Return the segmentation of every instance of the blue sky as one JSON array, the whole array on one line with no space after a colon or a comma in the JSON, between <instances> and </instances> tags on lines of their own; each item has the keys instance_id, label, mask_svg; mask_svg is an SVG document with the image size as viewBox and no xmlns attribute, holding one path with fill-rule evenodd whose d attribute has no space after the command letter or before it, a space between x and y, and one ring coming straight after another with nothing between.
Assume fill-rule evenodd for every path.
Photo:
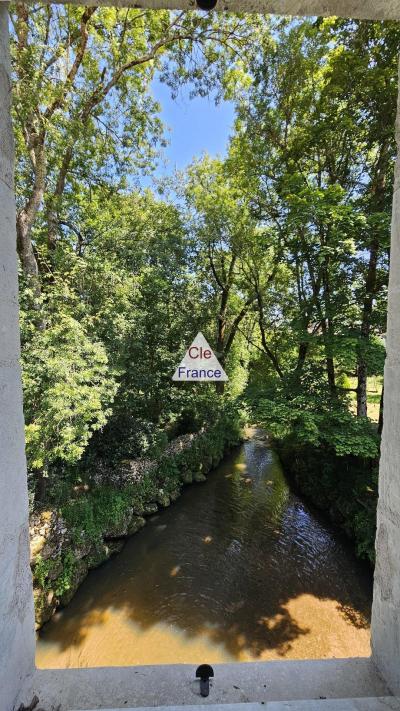
<instances>
[{"instance_id":1,"label":"blue sky","mask_svg":"<svg viewBox=\"0 0 400 711\"><path fill-rule=\"evenodd\" d=\"M191 162L194 157L200 156L204 151L213 156L225 154L230 131L234 120L234 111L233 104L229 102L221 102L217 107L211 99L199 97L189 99L190 86L182 89L177 99L172 100L170 91L168 87L155 80L153 84L153 94L162 107L161 118L167 128L166 137L169 141L169 145L165 148L165 153L168 163L167 167L160 166L156 176L169 175L176 169L183 169Z\"/></svg>"}]
</instances>

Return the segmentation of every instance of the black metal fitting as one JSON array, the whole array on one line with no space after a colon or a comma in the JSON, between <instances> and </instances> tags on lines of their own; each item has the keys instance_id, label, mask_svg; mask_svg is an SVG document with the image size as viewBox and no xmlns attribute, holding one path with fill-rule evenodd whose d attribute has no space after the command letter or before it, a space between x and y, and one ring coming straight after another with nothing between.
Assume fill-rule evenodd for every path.
<instances>
[{"instance_id":1,"label":"black metal fitting","mask_svg":"<svg viewBox=\"0 0 400 711\"><path fill-rule=\"evenodd\" d=\"M196 0L197 7L202 10L209 11L215 8L218 0Z\"/></svg>"},{"instance_id":2,"label":"black metal fitting","mask_svg":"<svg viewBox=\"0 0 400 711\"><path fill-rule=\"evenodd\" d=\"M196 678L200 678L200 690L201 696L206 697L209 695L209 679L214 677L214 673L213 669L210 665L206 664L202 664L197 668L196 673Z\"/></svg>"}]
</instances>

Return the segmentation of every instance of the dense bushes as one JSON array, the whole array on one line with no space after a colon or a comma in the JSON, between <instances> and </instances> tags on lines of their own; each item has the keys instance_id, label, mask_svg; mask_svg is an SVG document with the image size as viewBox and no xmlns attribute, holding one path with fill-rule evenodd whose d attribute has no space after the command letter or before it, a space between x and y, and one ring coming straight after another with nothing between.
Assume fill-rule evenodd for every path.
<instances>
[{"instance_id":1,"label":"dense bushes","mask_svg":"<svg viewBox=\"0 0 400 711\"><path fill-rule=\"evenodd\" d=\"M357 555L373 564L375 559L375 540L378 466L375 460L348 455L339 457L332 449L307 446L296 446L288 442L276 443L286 473L292 478L300 492L319 508L327 512L332 521L339 526L355 541Z\"/></svg>"},{"instance_id":2,"label":"dense bushes","mask_svg":"<svg viewBox=\"0 0 400 711\"><path fill-rule=\"evenodd\" d=\"M271 433L287 474L291 476L299 490L318 507L327 512L333 522L341 527L356 542L356 551L359 556L368 559L373 565L376 516L379 439L371 422L366 418L357 418L339 400L315 399L309 394L305 397L298 396L291 399L260 400L256 409L258 419Z\"/></svg>"},{"instance_id":3,"label":"dense bushes","mask_svg":"<svg viewBox=\"0 0 400 711\"><path fill-rule=\"evenodd\" d=\"M377 458L379 451L379 437L373 424L367 417L357 417L353 415L345 401L331 398L320 393L316 395L310 392L290 397L281 392L277 391L274 400L261 399L258 403L256 411L258 419L267 426L271 435L279 441L292 442L302 446L312 446L324 449L330 449L338 457L349 455L373 460Z\"/></svg>"}]
</instances>

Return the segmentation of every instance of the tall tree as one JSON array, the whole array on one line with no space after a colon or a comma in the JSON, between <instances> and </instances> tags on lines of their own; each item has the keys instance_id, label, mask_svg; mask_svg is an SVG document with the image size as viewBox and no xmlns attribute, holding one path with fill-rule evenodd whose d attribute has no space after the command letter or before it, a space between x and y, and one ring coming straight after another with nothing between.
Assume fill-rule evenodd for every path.
<instances>
[{"instance_id":1,"label":"tall tree","mask_svg":"<svg viewBox=\"0 0 400 711\"><path fill-rule=\"evenodd\" d=\"M101 183L117 188L126 184L129 173L134 176L139 169L149 169L153 152L161 133L158 108L151 95L150 82L166 57L177 75L200 73L219 61L222 52L240 45L243 28L239 19L229 15L225 21L194 13L176 13L93 7L39 5L17 2L12 15L14 30L12 45L14 80L14 109L17 134L18 175L17 192L18 200L17 229L18 251L24 273L30 277L38 295L40 291L39 273L51 268L52 254L66 220L66 213L77 198L77 191Z\"/></svg>"},{"instance_id":2,"label":"tall tree","mask_svg":"<svg viewBox=\"0 0 400 711\"><path fill-rule=\"evenodd\" d=\"M243 182L257 219L278 229L286 246L286 259L293 265L299 308L296 324L302 326L298 350L299 373L312 341L321 338L324 345L327 381L332 394L336 393L336 366L342 339L351 337L356 340L357 392L358 414L365 417L368 357L372 336L385 330L378 301L384 298L387 270L388 219L395 146L392 125L383 118L394 113L399 29L392 24L354 23L335 20L284 21L277 19L272 34L268 32L263 43L264 52L252 55L248 64L252 81L247 90L238 93L238 114L233 149L240 163Z\"/></svg>"},{"instance_id":3,"label":"tall tree","mask_svg":"<svg viewBox=\"0 0 400 711\"><path fill-rule=\"evenodd\" d=\"M190 168L188 182L186 188L186 197L188 204L192 209L192 226L198 259L200 277L211 292L215 302L215 340L217 356L224 368L241 324L258 298L253 288L248 289L244 271L244 262L255 232L255 224L239 186L222 161L205 157Z\"/></svg>"}]
</instances>

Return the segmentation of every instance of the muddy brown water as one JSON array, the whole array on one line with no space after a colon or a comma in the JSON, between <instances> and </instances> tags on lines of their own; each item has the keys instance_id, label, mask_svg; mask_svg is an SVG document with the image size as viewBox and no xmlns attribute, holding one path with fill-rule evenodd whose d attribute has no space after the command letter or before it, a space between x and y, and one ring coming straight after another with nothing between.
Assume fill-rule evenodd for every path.
<instances>
[{"instance_id":1,"label":"muddy brown water","mask_svg":"<svg viewBox=\"0 0 400 711\"><path fill-rule=\"evenodd\" d=\"M39 667L76 667L171 663L188 663L360 656L369 656L369 618L372 595L370 571L355 558L349 543L290 490L277 458L262 432L255 432L251 438L227 457L205 482L187 487L178 501L169 508L150 518L145 528L128 540L122 552L98 569L91 572L68 607L58 612L40 633L37 645L37 663Z\"/></svg>"}]
</instances>

